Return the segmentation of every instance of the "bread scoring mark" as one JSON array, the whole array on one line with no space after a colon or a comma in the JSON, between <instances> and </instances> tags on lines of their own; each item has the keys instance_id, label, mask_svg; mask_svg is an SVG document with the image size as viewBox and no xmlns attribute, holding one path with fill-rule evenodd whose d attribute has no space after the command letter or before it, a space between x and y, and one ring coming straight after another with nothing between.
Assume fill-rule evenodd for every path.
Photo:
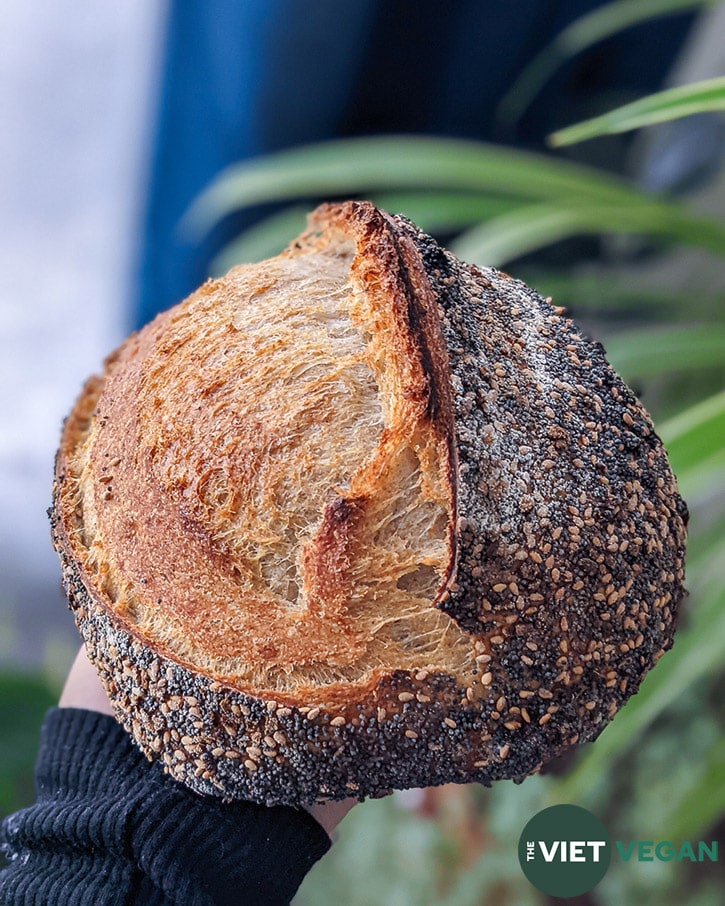
<instances>
[{"instance_id":1,"label":"bread scoring mark","mask_svg":"<svg viewBox=\"0 0 725 906\"><path fill-rule=\"evenodd\" d=\"M447 530L449 555L448 567L438 588L437 603L455 575L457 567L457 510L459 465L456 438L449 357L441 329L438 299L426 273L421 256L411 235L397 228L396 220L388 215L384 215L392 230L392 237L396 252L398 272L403 283L407 302L408 331L415 338L427 384L427 415L445 440L447 447L444 463L445 473L444 484L448 486L450 495L449 503L450 513Z\"/></svg>"}]
</instances>

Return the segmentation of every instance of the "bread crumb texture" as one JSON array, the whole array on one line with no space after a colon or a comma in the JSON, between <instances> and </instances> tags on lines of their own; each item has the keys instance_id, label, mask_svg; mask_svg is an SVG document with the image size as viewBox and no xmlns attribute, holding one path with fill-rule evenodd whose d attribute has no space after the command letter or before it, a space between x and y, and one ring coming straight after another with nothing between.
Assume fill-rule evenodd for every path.
<instances>
[{"instance_id":1,"label":"bread crumb texture","mask_svg":"<svg viewBox=\"0 0 725 906\"><path fill-rule=\"evenodd\" d=\"M686 510L647 412L609 366L601 346L586 339L551 303L501 272L464 265L403 218L389 216L363 201L319 207L306 232L276 259L234 268L129 338L107 361L103 376L91 378L66 423L57 460L52 525L71 605L119 718L149 757L160 759L174 776L202 793L294 804L434 784L524 777L576 742L594 739L670 644L683 588Z\"/></svg>"}]
</instances>

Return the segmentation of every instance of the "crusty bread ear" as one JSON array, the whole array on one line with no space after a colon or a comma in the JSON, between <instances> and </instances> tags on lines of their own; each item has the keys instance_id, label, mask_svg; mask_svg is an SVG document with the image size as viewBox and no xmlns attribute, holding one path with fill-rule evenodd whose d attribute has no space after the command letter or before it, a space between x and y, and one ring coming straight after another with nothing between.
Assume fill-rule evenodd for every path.
<instances>
[{"instance_id":1,"label":"crusty bread ear","mask_svg":"<svg viewBox=\"0 0 725 906\"><path fill-rule=\"evenodd\" d=\"M160 757L173 775L199 791L272 803L372 795L389 788L524 776L577 740L593 739L670 643L682 590L686 510L647 414L607 364L601 347L585 340L549 303L503 273L465 266L410 224L361 202L322 206L311 216L309 229L276 259L236 268L152 322L108 359L104 376L90 379L64 428L54 487L53 532L75 616L119 718L149 757Z\"/></svg>"}]
</instances>

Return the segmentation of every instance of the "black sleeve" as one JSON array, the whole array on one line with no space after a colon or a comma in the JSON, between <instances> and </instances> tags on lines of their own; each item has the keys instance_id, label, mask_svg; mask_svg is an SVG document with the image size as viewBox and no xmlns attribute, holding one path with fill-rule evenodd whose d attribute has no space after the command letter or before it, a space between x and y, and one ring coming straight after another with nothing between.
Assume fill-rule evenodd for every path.
<instances>
[{"instance_id":1,"label":"black sleeve","mask_svg":"<svg viewBox=\"0 0 725 906\"><path fill-rule=\"evenodd\" d=\"M193 793L166 776L158 764L150 764L111 717L78 709L50 709L43 724L36 773L37 800L33 805L6 818L2 826L2 847L11 864L0 873L0 903L10 906L89 906L216 906L220 904L275 906L289 903L308 870L331 846L326 832L306 811L238 802L229 804Z\"/></svg>"}]
</instances>

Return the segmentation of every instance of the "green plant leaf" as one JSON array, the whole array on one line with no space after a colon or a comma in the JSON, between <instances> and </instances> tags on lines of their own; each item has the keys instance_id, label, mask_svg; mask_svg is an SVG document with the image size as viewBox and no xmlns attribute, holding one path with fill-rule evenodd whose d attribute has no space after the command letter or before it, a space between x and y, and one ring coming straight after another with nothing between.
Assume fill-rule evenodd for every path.
<instances>
[{"instance_id":1,"label":"green plant leaf","mask_svg":"<svg viewBox=\"0 0 725 906\"><path fill-rule=\"evenodd\" d=\"M688 326L684 325L656 326L629 330L607 338L606 345L608 357L616 369L628 382L660 375L723 366L725 362L725 326L720 324Z\"/></svg>"},{"instance_id":2,"label":"green plant leaf","mask_svg":"<svg viewBox=\"0 0 725 906\"><path fill-rule=\"evenodd\" d=\"M555 132L547 140L552 147L561 147L603 135L619 133L708 111L725 110L725 78L721 77L671 89L653 94L604 114Z\"/></svg>"},{"instance_id":3,"label":"green plant leaf","mask_svg":"<svg viewBox=\"0 0 725 906\"><path fill-rule=\"evenodd\" d=\"M391 193L374 195L370 198L377 206L393 214L403 214L424 230L433 234L455 232L474 223L505 213L522 205L519 200L464 193L426 192ZM273 214L251 227L221 250L209 268L213 275L223 274L234 264L259 261L277 254L304 228L310 206L294 205Z\"/></svg>"},{"instance_id":4,"label":"green plant leaf","mask_svg":"<svg viewBox=\"0 0 725 906\"><path fill-rule=\"evenodd\" d=\"M581 204L565 206L566 202L521 207L497 218L475 226L458 237L451 245L451 250L464 260L482 265L499 266L560 240L574 236L587 234L598 235L606 233L658 235L678 239L681 243L704 247L720 254L725 253L725 233L721 225L713 221L689 216L682 211L672 209L664 210L656 204L650 205L631 204L621 205Z\"/></svg>"},{"instance_id":5,"label":"green plant leaf","mask_svg":"<svg viewBox=\"0 0 725 906\"><path fill-rule=\"evenodd\" d=\"M435 222L436 191L443 193L438 198L438 222L462 226L481 216L507 211L509 218L494 227L477 227L478 232L462 241L464 249L478 239L488 257L487 264L500 262L574 232L596 232L606 229L678 237L683 242L725 254L725 226L715 220L690 214L681 205L654 199L612 175L510 148L444 138L390 137L341 140L297 149L238 164L223 172L196 201L184 219L184 228L198 232L243 206L304 198L349 196L362 193L374 196L389 206L401 203L401 195L385 194L385 190L402 192L407 212L423 214L426 221ZM270 234L277 236L279 220L273 219L271 228L262 225L235 253L249 255L264 239L266 249ZM538 210L533 205L529 214L520 210L523 201L548 201L552 204Z\"/></svg>"},{"instance_id":6,"label":"green plant leaf","mask_svg":"<svg viewBox=\"0 0 725 906\"><path fill-rule=\"evenodd\" d=\"M700 8L715 6L721 0L619 0L615 0L580 17L568 26L530 62L499 103L497 115L501 124L510 125L520 118L544 85L563 63L590 47L628 28L663 16L672 15Z\"/></svg>"},{"instance_id":7,"label":"green plant leaf","mask_svg":"<svg viewBox=\"0 0 725 906\"><path fill-rule=\"evenodd\" d=\"M658 432L666 445L671 462L676 472L681 473L700 466L725 446L725 390L690 407L683 412L659 426Z\"/></svg>"},{"instance_id":8,"label":"green plant leaf","mask_svg":"<svg viewBox=\"0 0 725 906\"><path fill-rule=\"evenodd\" d=\"M182 229L202 232L233 211L253 205L297 199L325 198L415 190L427 193L437 190L450 192L488 194L496 198L567 201L572 205L598 204L658 210L662 216L682 214L682 208L653 199L624 180L591 168L516 149L457 139L403 136L385 136L347 139L306 146L239 163L224 170L196 200L183 219Z\"/></svg>"},{"instance_id":9,"label":"green plant leaf","mask_svg":"<svg viewBox=\"0 0 725 906\"><path fill-rule=\"evenodd\" d=\"M601 224L592 225L584 212L548 205L536 205L523 208L476 226L460 235L451 245L451 251L464 261L485 266L499 267L517 258L553 243L574 235L590 232L597 234L601 232Z\"/></svg>"},{"instance_id":10,"label":"green plant leaf","mask_svg":"<svg viewBox=\"0 0 725 906\"><path fill-rule=\"evenodd\" d=\"M425 231L433 234L458 232L464 228L502 215L519 208L525 203L519 199L507 198L471 193L461 193L416 191L408 192L373 194L370 200L378 206L392 214L401 214L408 218Z\"/></svg>"}]
</instances>

